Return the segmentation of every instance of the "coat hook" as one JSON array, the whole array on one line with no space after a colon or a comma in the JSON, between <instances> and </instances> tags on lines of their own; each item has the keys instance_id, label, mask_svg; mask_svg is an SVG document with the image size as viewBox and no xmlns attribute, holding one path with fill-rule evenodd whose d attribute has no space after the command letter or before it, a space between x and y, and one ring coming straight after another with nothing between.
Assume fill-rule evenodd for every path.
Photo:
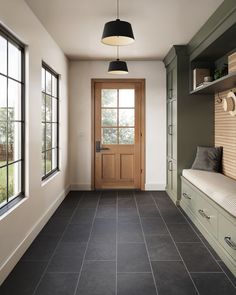
<instances>
[{"instance_id":1,"label":"coat hook","mask_svg":"<svg viewBox=\"0 0 236 295\"><path fill-rule=\"evenodd\" d=\"M217 103L220 104L222 103L222 97L221 99L218 92L218 98L216 100Z\"/></svg>"}]
</instances>

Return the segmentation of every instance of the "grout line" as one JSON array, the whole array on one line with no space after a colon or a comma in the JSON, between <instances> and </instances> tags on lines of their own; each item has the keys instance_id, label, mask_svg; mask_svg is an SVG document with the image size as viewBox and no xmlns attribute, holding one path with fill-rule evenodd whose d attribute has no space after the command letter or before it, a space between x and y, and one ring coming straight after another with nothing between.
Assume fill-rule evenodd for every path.
<instances>
[{"instance_id":1,"label":"grout line","mask_svg":"<svg viewBox=\"0 0 236 295\"><path fill-rule=\"evenodd\" d=\"M198 233L194 227L195 227L198 228L195 225L193 226L189 220L190 220L189 217L185 216L178 206L177 209L185 219L187 222L187 223L191 228L200 240L212 257L213 259L222 271L226 276L235 289L236 289L236 286L232 281L228 275L224 270L222 266L221 266L219 262L222 262L225 263L221 260L219 260L215 258L213 254L210 250L205 242L202 238ZM204 236L203 237L205 240ZM213 247L212 249L214 250ZM216 254L218 255L217 252Z\"/></svg>"},{"instance_id":2,"label":"grout line","mask_svg":"<svg viewBox=\"0 0 236 295\"><path fill-rule=\"evenodd\" d=\"M81 266L79 274L75 288L74 295L76 295L77 290L79 285L79 283L81 276L85 260L85 259L87 252L89 244L90 241L93 228L96 217L97 212L99 204L99 203L101 196L101 191L99 194L99 197L97 201L97 205L95 211L93 220L90 232L87 243L85 251L83 257Z\"/></svg>"},{"instance_id":3,"label":"grout line","mask_svg":"<svg viewBox=\"0 0 236 295\"><path fill-rule=\"evenodd\" d=\"M155 205L157 209L160 214L161 217L172 240L175 246L178 253L179 254L183 264L189 276L190 280L191 280L196 291L198 295L200 295L200 294L196 286L194 281L193 280L187 267L179 250L173 238L165 221L162 215L161 211L158 206L152 193L151 194L152 198L154 201Z\"/></svg>"},{"instance_id":4,"label":"grout line","mask_svg":"<svg viewBox=\"0 0 236 295\"><path fill-rule=\"evenodd\" d=\"M152 272L118 272L118 274L152 274Z\"/></svg>"},{"instance_id":5,"label":"grout line","mask_svg":"<svg viewBox=\"0 0 236 295\"><path fill-rule=\"evenodd\" d=\"M135 193L133 193L134 201L135 199L136 209L138 213L139 219L139 220L143 236L145 246L147 254L149 261L151 271L153 279L154 284L156 291L157 295L158 295L158 291L156 282L155 277L154 275L151 261L148 249L145 236L142 224L140 215L138 206L136 198Z\"/></svg>"},{"instance_id":6,"label":"grout line","mask_svg":"<svg viewBox=\"0 0 236 295\"><path fill-rule=\"evenodd\" d=\"M75 213L77 208L78 208L79 204L84 197L84 193L82 193L81 197L78 202L76 206L73 211L72 215L71 216L68 220L68 222L60 238L57 243L53 252L45 268L45 269L42 274L34 290L32 295L34 295L36 292L43 278L46 273L49 266L54 256L59 245L62 240L65 233L70 224L70 222L72 219Z\"/></svg>"}]
</instances>

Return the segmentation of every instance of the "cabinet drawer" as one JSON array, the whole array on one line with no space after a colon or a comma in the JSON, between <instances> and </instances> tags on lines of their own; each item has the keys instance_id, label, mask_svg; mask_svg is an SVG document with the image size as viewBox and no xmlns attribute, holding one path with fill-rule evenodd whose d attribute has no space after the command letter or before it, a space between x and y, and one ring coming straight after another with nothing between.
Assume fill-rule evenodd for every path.
<instances>
[{"instance_id":1,"label":"cabinet drawer","mask_svg":"<svg viewBox=\"0 0 236 295\"><path fill-rule=\"evenodd\" d=\"M217 233L218 217L218 213L216 209L214 207L201 197L199 199L198 207L197 205L197 210L198 218L202 224L208 231L208 232L212 234L217 238Z\"/></svg>"},{"instance_id":2,"label":"cabinet drawer","mask_svg":"<svg viewBox=\"0 0 236 295\"><path fill-rule=\"evenodd\" d=\"M219 217L219 240L221 244L225 249L232 257L235 261L236 259L236 224L231 223L230 221L220 214Z\"/></svg>"},{"instance_id":3,"label":"cabinet drawer","mask_svg":"<svg viewBox=\"0 0 236 295\"><path fill-rule=\"evenodd\" d=\"M216 209L200 195L202 194L196 190L192 189L188 184L183 181L182 182L182 192L181 201L182 201L188 206L208 232L216 237L217 237L217 225L218 213Z\"/></svg>"}]
</instances>

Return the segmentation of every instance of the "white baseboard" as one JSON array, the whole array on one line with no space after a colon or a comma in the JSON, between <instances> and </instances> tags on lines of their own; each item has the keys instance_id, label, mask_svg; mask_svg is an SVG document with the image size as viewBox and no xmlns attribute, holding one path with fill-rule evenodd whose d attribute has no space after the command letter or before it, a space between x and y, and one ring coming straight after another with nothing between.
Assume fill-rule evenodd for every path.
<instances>
[{"instance_id":1,"label":"white baseboard","mask_svg":"<svg viewBox=\"0 0 236 295\"><path fill-rule=\"evenodd\" d=\"M61 203L69 192L70 190L70 185L60 193L58 197L45 213L36 223L31 229L27 235L24 239L17 247L12 253L1 267L0 270L0 286L13 269L28 248L51 217Z\"/></svg>"},{"instance_id":2,"label":"white baseboard","mask_svg":"<svg viewBox=\"0 0 236 295\"><path fill-rule=\"evenodd\" d=\"M92 189L92 188L91 184L71 184L70 188L72 189L70 190L88 191L91 191Z\"/></svg>"},{"instance_id":3,"label":"white baseboard","mask_svg":"<svg viewBox=\"0 0 236 295\"><path fill-rule=\"evenodd\" d=\"M166 186L165 184L160 184L156 183L158 184L154 183L148 183L150 184L145 184L145 190L148 191L164 191Z\"/></svg>"}]
</instances>

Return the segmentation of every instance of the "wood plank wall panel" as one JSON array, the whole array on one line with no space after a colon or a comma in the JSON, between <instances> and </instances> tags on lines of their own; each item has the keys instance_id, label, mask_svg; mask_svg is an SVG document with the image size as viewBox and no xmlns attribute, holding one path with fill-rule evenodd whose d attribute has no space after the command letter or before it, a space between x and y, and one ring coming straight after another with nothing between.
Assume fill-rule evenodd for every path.
<instances>
[{"instance_id":1,"label":"wood plank wall panel","mask_svg":"<svg viewBox=\"0 0 236 295\"><path fill-rule=\"evenodd\" d=\"M236 116L232 116L227 112L223 111L222 103L218 103L217 101L220 97L222 99L227 96L227 93L231 90L236 92L236 88L219 93L215 94L215 146L223 146L223 173L227 176L232 178L236 180Z\"/></svg>"}]
</instances>

